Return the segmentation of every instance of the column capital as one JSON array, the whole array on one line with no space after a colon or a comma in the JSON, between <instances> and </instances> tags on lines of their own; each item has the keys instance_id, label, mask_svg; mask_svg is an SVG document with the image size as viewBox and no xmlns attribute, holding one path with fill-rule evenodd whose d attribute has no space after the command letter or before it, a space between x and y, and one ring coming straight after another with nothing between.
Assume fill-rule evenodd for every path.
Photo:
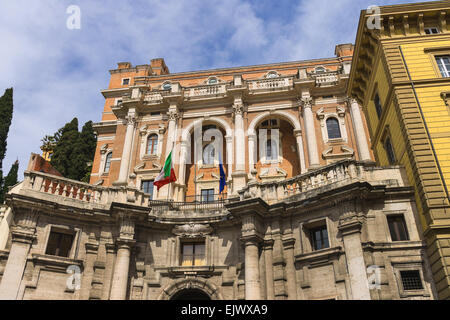
<instances>
[{"instance_id":1,"label":"column capital","mask_svg":"<svg viewBox=\"0 0 450 320\"><path fill-rule=\"evenodd\" d=\"M293 134L294 132L294 136L297 138L298 137L302 137L302 130L300 129L294 129Z\"/></svg>"},{"instance_id":2,"label":"column capital","mask_svg":"<svg viewBox=\"0 0 450 320\"><path fill-rule=\"evenodd\" d=\"M181 118L181 116L179 112L177 111L179 110L170 110L167 112L168 120L171 121L176 121Z\"/></svg>"},{"instance_id":3,"label":"column capital","mask_svg":"<svg viewBox=\"0 0 450 320\"><path fill-rule=\"evenodd\" d=\"M241 243L245 246L252 245L260 246L259 245L264 242L262 238L257 235L242 235L240 239Z\"/></svg>"},{"instance_id":4,"label":"column capital","mask_svg":"<svg viewBox=\"0 0 450 320\"><path fill-rule=\"evenodd\" d=\"M136 242L135 240L131 239L117 238L116 241L116 246L117 250L122 249L126 249L131 250L131 248L133 248Z\"/></svg>"},{"instance_id":5,"label":"column capital","mask_svg":"<svg viewBox=\"0 0 450 320\"><path fill-rule=\"evenodd\" d=\"M300 97L300 102L303 109L303 110L305 109L309 109L307 108L311 109L312 107L313 102L313 98L311 97L302 97L301 99Z\"/></svg>"},{"instance_id":6,"label":"column capital","mask_svg":"<svg viewBox=\"0 0 450 320\"><path fill-rule=\"evenodd\" d=\"M362 217L356 214L349 214L342 217L339 221L338 230L340 231L343 236L349 235L355 233L360 233L364 222Z\"/></svg>"},{"instance_id":7,"label":"column capital","mask_svg":"<svg viewBox=\"0 0 450 320\"><path fill-rule=\"evenodd\" d=\"M283 247L286 249L293 249L296 241L296 239L292 237L287 237L289 238L283 238L282 241Z\"/></svg>"},{"instance_id":8,"label":"column capital","mask_svg":"<svg viewBox=\"0 0 450 320\"><path fill-rule=\"evenodd\" d=\"M266 239L265 241L264 239L262 245L264 250L269 250L273 249L274 244L274 240L272 239Z\"/></svg>"},{"instance_id":9,"label":"column capital","mask_svg":"<svg viewBox=\"0 0 450 320\"><path fill-rule=\"evenodd\" d=\"M31 245L36 238L35 232L35 228L26 228L19 226L14 226L12 227L11 228L11 240L14 244L14 242L20 243L29 244Z\"/></svg>"}]
</instances>

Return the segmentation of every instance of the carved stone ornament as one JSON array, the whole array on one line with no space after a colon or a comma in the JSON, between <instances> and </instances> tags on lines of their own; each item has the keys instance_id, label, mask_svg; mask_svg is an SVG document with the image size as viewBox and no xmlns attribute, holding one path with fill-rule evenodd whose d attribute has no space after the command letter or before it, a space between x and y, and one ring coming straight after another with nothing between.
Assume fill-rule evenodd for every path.
<instances>
[{"instance_id":1,"label":"carved stone ornament","mask_svg":"<svg viewBox=\"0 0 450 320\"><path fill-rule=\"evenodd\" d=\"M213 228L208 224L198 224L190 223L192 224L179 225L175 226L172 231L172 233L178 236L185 238L194 238L203 237L210 234L213 230Z\"/></svg>"},{"instance_id":2,"label":"carved stone ornament","mask_svg":"<svg viewBox=\"0 0 450 320\"><path fill-rule=\"evenodd\" d=\"M303 108L310 108L312 107L313 99L310 97L303 97L305 98L301 98L301 100Z\"/></svg>"},{"instance_id":3,"label":"carved stone ornament","mask_svg":"<svg viewBox=\"0 0 450 320\"><path fill-rule=\"evenodd\" d=\"M168 112L167 113L167 114L169 121L175 121L180 118L180 116L179 112L172 110Z\"/></svg>"}]
</instances>

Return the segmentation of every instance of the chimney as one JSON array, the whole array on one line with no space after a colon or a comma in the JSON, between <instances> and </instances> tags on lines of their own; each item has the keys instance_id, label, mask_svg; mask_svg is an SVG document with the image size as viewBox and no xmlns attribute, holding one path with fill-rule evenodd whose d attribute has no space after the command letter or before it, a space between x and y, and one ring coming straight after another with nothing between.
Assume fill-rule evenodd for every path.
<instances>
[{"instance_id":1,"label":"chimney","mask_svg":"<svg viewBox=\"0 0 450 320\"><path fill-rule=\"evenodd\" d=\"M167 67L163 58L157 58L151 60L151 68L153 72L157 75L163 75L170 74L168 67Z\"/></svg>"},{"instance_id":2,"label":"chimney","mask_svg":"<svg viewBox=\"0 0 450 320\"><path fill-rule=\"evenodd\" d=\"M127 69L132 67L131 63L129 62L119 62L118 65L118 69Z\"/></svg>"},{"instance_id":3,"label":"chimney","mask_svg":"<svg viewBox=\"0 0 450 320\"><path fill-rule=\"evenodd\" d=\"M354 45L350 43L348 44L340 44L336 46L335 50L335 54L338 58L339 57L353 56L354 49Z\"/></svg>"}]
</instances>

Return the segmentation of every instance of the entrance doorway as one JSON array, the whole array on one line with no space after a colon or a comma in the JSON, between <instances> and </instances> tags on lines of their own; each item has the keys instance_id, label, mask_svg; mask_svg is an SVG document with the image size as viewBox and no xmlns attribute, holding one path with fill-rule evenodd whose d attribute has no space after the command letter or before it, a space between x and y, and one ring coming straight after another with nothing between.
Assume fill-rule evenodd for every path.
<instances>
[{"instance_id":1,"label":"entrance doorway","mask_svg":"<svg viewBox=\"0 0 450 320\"><path fill-rule=\"evenodd\" d=\"M202 291L198 289L186 289L178 292L170 299L173 300L211 300L209 296L207 294Z\"/></svg>"}]
</instances>

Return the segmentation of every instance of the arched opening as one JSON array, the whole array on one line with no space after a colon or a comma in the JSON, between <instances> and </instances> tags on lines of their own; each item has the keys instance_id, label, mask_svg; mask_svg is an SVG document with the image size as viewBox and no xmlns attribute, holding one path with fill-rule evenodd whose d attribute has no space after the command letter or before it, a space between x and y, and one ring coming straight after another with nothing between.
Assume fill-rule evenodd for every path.
<instances>
[{"instance_id":1,"label":"arched opening","mask_svg":"<svg viewBox=\"0 0 450 320\"><path fill-rule=\"evenodd\" d=\"M147 149L146 154L151 155L156 155L157 153L158 141L158 137L156 134L152 134L148 137L147 142Z\"/></svg>"},{"instance_id":2,"label":"arched opening","mask_svg":"<svg viewBox=\"0 0 450 320\"><path fill-rule=\"evenodd\" d=\"M201 290L197 289L185 289L176 293L171 299L172 300L211 300L211 299L206 293Z\"/></svg>"},{"instance_id":3,"label":"arched opening","mask_svg":"<svg viewBox=\"0 0 450 320\"><path fill-rule=\"evenodd\" d=\"M331 117L326 120L326 124L328 133L328 138L331 139L338 139L342 137L340 129L339 122L336 118L332 117Z\"/></svg>"}]
</instances>

